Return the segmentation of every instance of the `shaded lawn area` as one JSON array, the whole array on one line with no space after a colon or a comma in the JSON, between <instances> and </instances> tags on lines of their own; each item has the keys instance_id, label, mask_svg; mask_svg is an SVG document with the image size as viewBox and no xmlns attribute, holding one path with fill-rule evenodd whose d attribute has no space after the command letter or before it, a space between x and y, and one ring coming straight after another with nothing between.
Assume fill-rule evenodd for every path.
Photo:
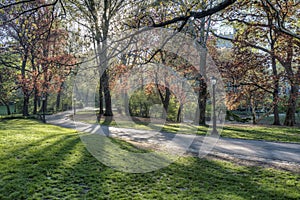
<instances>
[{"instance_id":1,"label":"shaded lawn area","mask_svg":"<svg viewBox=\"0 0 300 200\"><path fill-rule=\"evenodd\" d=\"M66 129L50 125L43 124L33 120L16 119L12 120L0 120L0 199L231 199L300 199L300 174L263 168L239 166L229 162L208 160L190 157L184 157L167 167L147 174L133 174L116 171L98 162L85 148L78 135L74 130ZM116 144L120 144L128 150L139 151L127 143L114 140Z\"/></svg>"},{"instance_id":2,"label":"shaded lawn area","mask_svg":"<svg viewBox=\"0 0 300 200\"><path fill-rule=\"evenodd\" d=\"M283 142L289 142L300 143L300 127L273 126L269 125L235 124L226 124L221 131L221 137L233 138L244 139L248 139L261 140ZM178 132L180 128L180 133L187 134L191 134L206 135L208 132L208 127L200 126L196 126L189 123L171 123L167 122L164 124L156 124L151 126L147 125L149 124L149 119L141 118L133 118L132 122L125 121L120 117L117 121L113 121L110 123L105 122L103 118L101 119L100 124L104 125L115 126L126 128L142 129L151 130L151 129L174 133ZM95 113L91 114L92 113L87 114L84 112L80 113L79 111L76 115L75 120L81 121L89 123L95 123ZM198 131L193 131L198 128Z\"/></svg>"}]
</instances>

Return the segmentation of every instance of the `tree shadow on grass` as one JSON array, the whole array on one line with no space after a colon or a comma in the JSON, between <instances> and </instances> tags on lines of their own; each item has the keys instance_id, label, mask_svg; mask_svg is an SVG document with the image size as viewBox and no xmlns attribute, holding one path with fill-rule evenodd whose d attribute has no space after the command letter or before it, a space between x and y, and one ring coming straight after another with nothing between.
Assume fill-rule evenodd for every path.
<instances>
[{"instance_id":1,"label":"tree shadow on grass","mask_svg":"<svg viewBox=\"0 0 300 200\"><path fill-rule=\"evenodd\" d=\"M5 196L9 199L13 199L32 198L32 195L37 191L45 189L48 189L45 184L50 177L52 171L54 171L60 167L64 168L61 163L69 156L71 156L73 148L80 142L80 140L77 135L67 135L49 143L46 142L50 140L41 140L33 145L28 146L27 148L23 148L24 151L10 152L11 157L9 158L6 157L5 161L1 163L2 167L3 179L4 183L1 187L1 194L6 194ZM61 177L64 177L64 170L58 170Z\"/></svg>"},{"instance_id":2,"label":"tree shadow on grass","mask_svg":"<svg viewBox=\"0 0 300 200\"><path fill-rule=\"evenodd\" d=\"M259 168L234 166L229 163L225 163L210 161L204 159L192 158L184 159L169 166L168 168L162 169L151 174L146 174L147 178L144 179L157 179L156 183L149 182L147 185L149 187L148 191L144 191L142 194L148 195L153 199L156 197L162 197L170 199L254 199L294 199L300 196L297 192L297 186L291 187L286 187L286 182L290 180L289 175L282 172L278 174L274 174L273 171ZM150 196L148 192L153 192ZM298 178L298 185L299 183L299 175ZM133 179L138 181L138 178Z\"/></svg>"},{"instance_id":3,"label":"tree shadow on grass","mask_svg":"<svg viewBox=\"0 0 300 200\"><path fill-rule=\"evenodd\" d=\"M152 172L141 174L136 174L120 172L105 166L98 161L86 150L79 137L75 134L66 133L61 135L55 135L56 139L49 134L45 140L40 139L32 143L28 148L18 149L19 158L14 157L2 159L0 166L0 199L241 199L299 199L300 175L260 168L236 166L227 162L211 161L205 159L191 158L192 157L181 158L176 162L165 168ZM14 143L6 144L2 140L3 148L8 148Z\"/></svg>"}]
</instances>

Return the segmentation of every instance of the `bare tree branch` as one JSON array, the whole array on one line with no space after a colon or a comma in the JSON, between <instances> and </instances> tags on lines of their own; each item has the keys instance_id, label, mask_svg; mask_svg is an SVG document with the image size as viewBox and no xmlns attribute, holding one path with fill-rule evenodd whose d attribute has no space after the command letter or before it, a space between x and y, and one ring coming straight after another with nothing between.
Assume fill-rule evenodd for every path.
<instances>
[{"instance_id":1,"label":"bare tree branch","mask_svg":"<svg viewBox=\"0 0 300 200\"><path fill-rule=\"evenodd\" d=\"M244 82L240 83L240 85L251 86L255 86L257 88L261 89L266 92L271 94L274 92L272 91L271 91L263 87L256 83L253 82L249 83Z\"/></svg>"},{"instance_id":2,"label":"bare tree branch","mask_svg":"<svg viewBox=\"0 0 300 200\"><path fill-rule=\"evenodd\" d=\"M16 1L12 3L6 4L1 4L0 9L8 8L16 5L26 3L33 2L36 0L24 0L22 1Z\"/></svg>"},{"instance_id":3,"label":"bare tree branch","mask_svg":"<svg viewBox=\"0 0 300 200\"><path fill-rule=\"evenodd\" d=\"M21 16L27 13L31 14L42 8L49 7L51 7L52 6L54 11L54 7L58 2L60 0L55 0L55 1L48 3L39 5L39 6L32 8L24 10L18 13L18 15L14 17L7 20L6 22L9 22L17 19ZM17 5L23 3L25 3L36 2L32 0L27 0L29 1L25 1L17 2L5 5L0 7L0 9L8 8L12 8ZM61 5L63 5L62 3Z\"/></svg>"},{"instance_id":4,"label":"bare tree branch","mask_svg":"<svg viewBox=\"0 0 300 200\"><path fill-rule=\"evenodd\" d=\"M200 12L190 12L189 15L185 15L173 18L173 19L163 22L156 24L155 23L150 27L163 27L172 24L182 21L186 22L189 18L194 17L195 19L199 19L204 17L209 16L222 10L233 4L237 0L226 0L214 7Z\"/></svg>"},{"instance_id":5,"label":"bare tree branch","mask_svg":"<svg viewBox=\"0 0 300 200\"><path fill-rule=\"evenodd\" d=\"M276 9L276 7L268 0L266 0L266 1L269 6L276 14L276 19L275 17L277 24L276 28L285 34L295 38L300 39L300 35L297 34L290 31L285 28L284 24L284 20L281 19L280 15L280 11ZM278 5L280 5L279 3Z\"/></svg>"}]
</instances>

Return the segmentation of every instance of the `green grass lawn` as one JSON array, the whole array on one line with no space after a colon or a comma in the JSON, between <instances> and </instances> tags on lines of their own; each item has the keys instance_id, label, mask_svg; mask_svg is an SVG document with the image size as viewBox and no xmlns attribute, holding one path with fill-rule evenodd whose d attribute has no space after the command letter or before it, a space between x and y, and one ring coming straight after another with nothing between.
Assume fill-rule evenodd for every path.
<instances>
[{"instance_id":1,"label":"green grass lawn","mask_svg":"<svg viewBox=\"0 0 300 200\"><path fill-rule=\"evenodd\" d=\"M284 142L289 142L300 143L300 128L298 127L273 126L269 125L256 125L248 124L234 125L226 124L221 131L221 137L235 138L242 139L250 139L271 141ZM155 127L148 126L148 123L140 121L130 122L123 120L118 120L116 124L115 120L108 124L101 118L100 124L112 126L116 126L125 128L129 128L151 130L159 130L174 133L178 132L180 126L180 133L188 134L192 134L205 135L208 133L208 127L201 126L197 126L187 123L182 123L181 125L178 123L174 123L156 124ZM95 120L91 120L90 118L95 116L95 114L91 114L87 115L83 112L77 112L75 120L82 121L89 123L95 123ZM194 131L196 129L199 131Z\"/></svg>"},{"instance_id":2,"label":"green grass lawn","mask_svg":"<svg viewBox=\"0 0 300 200\"><path fill-rule=\"evenodd\" d=\"M252 125L225 125L221 135L224 137L237 138L246 139L265 140L270 141L285 142L289 142L300 143L300 128L298 127L286 127L274 126L256 125L258 126Z\"/></svg>"},{"instance_id":3,"label":"green grass lawn","mask_svg":"<svg viewBox=\"0 0 300 200\"><path fill-rule=\"evenodd\" d=\"M231 199L300 199L300 174L257 167L238 166L229 162L208 160L190 157L184 157L167 167L150 173L140 174L133 174L116 171L102 164L89 154L75 131L41 123L33 120L17 119L5 120L1 119L0 124L0 199L103 199ZM115 144L120 144L126 149L134 151L134 147L124 142L114 140Z\"/></svg>"}]
</instances>

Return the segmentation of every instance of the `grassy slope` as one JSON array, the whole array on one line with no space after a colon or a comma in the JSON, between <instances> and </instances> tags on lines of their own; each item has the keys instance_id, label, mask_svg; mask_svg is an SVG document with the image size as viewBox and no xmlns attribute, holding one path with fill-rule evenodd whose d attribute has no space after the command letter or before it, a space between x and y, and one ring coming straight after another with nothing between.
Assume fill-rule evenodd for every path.
<instances>
[{"instance_id":1,"label":"grassy slope","mask_svg":"<svg viewBox=\"0 0 300 200\"><path fill-rule=\"evenodd\" d=\"M166 168L151 173L141 174L131 174L116 171L102 164L89 154L83 145L78 135L73 130L65 129L54 126L42 124L32 120L14 119L16 120L0 120L0 199L300 199L300 175L271 169L238 166L228 162L214 161L189 157L181 158ZM133 149L130 145L126 146L126 143L121 143L128 149Z\"/></svg>"}]
</instances>

